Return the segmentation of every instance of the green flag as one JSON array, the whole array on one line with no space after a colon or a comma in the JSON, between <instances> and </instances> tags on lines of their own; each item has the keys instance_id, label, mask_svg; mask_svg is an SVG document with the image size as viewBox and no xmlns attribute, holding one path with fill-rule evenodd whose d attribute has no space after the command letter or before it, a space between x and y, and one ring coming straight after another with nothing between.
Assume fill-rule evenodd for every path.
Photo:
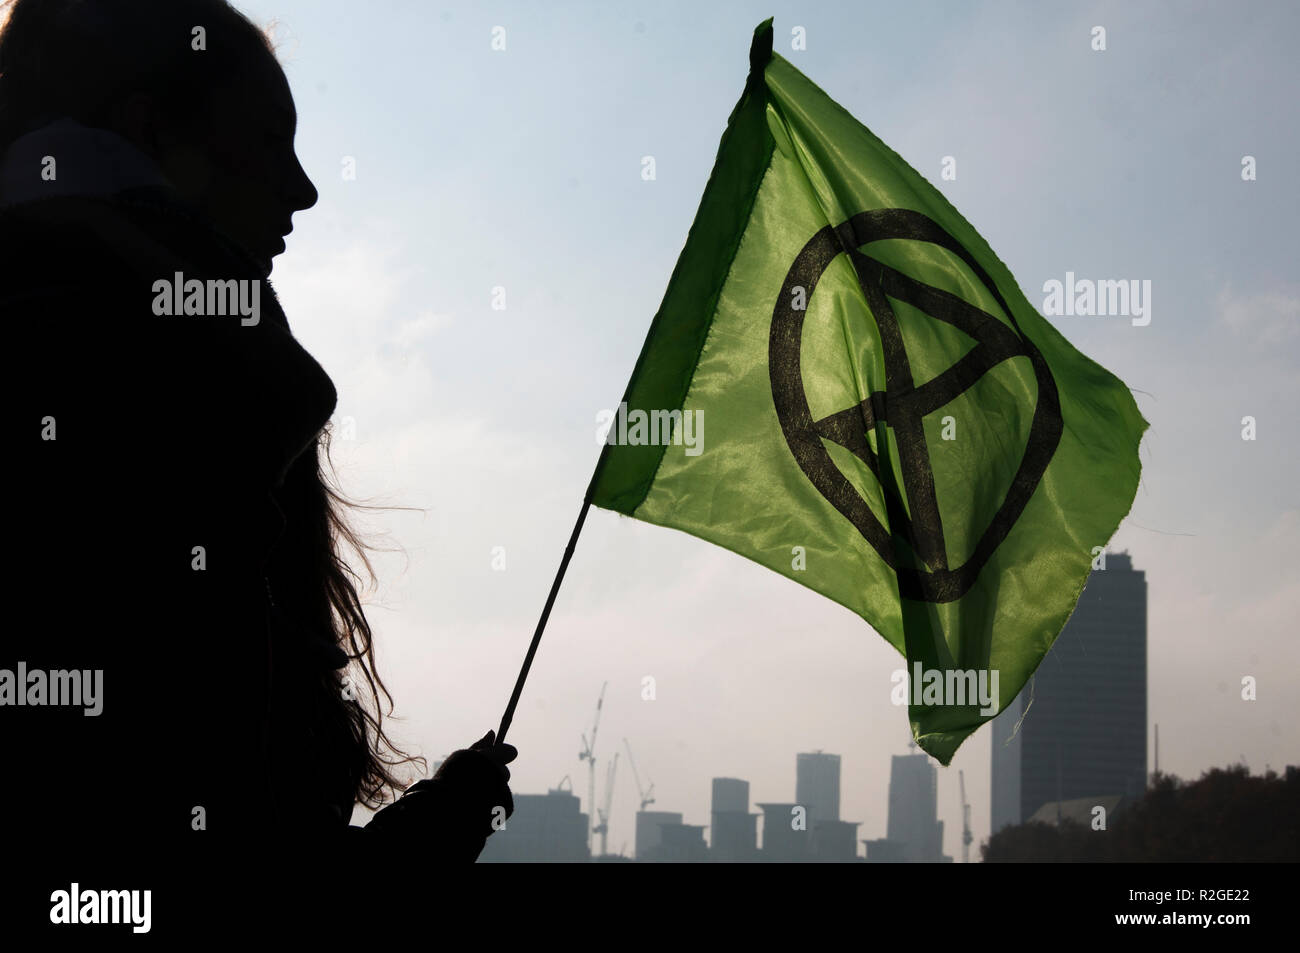
<instances>
[{"instance_id":1,"label":"green flag","mask_svg":"<svg viewBox=\"0 0 1300 953\"><path fill-rule=\"evenodd\" d=\"M1078 352L1023 296L1006 265L934 187L781 56L773 54L771 19L755 30L748 83L730 118L697 214L610 431L588 496L593 504L649 522L682 530L741 554L850 608L906 656L910 683L896 686L895 702L907 702L915 741L945 765L964 739L1013 700L1032 675L1074 609L1093 562L1131 506L1140 474L1138 444L1146 425L1124 383Z\"/></svg>"}]
</instances>

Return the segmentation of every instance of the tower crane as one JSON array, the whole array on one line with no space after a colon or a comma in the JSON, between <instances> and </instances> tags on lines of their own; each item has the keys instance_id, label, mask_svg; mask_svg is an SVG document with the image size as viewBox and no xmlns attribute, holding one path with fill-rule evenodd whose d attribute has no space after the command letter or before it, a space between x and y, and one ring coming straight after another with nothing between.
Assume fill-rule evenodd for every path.
<instances>
[{"instance_id":1,"label":"tower crane","mask_svg":"<svg viewBox=\"0 0 1300 953\"><path fill-rule=\"evenodd\" d=\"M640 811L644 811L648 804L654 803L653 792L654 786L652 782L648 788L642 788L628 739L624 738L625 745L629 758L629 762L632 768L640 800Z\"/></svg>"},{"instance_id":2,"label":"tower crane","mask_svg":"<svg viewBox=\"0 0 1300 953\"><path fill-rule=\"evenodd\" d=\"M594 845L594 833L596 821L595 794L595 766L596 760L594 752L597 734L605 691L608 683L604 682L598 701L589 742L585 734L582 737L583 749L579 754L579 759L588 761L589 772L589 795L587 803L589 817L588 832L588 850L591 851Z\"/></svg>"},{"instance_id":3,"label":"tower crane","mask_svg":"<svg viewBox=\"0 0 1300 953\"><path fill-rule=\"evenodd\" d=\"M608 768L603 807L599 812L600 823L593 829L600 835L601 848L600 855L604 857L607 853L607 839L616 771L619 754L616 752Z\"/></svg>"},{"instance_id":4,"label":"tower crane","mask_svg":"<svg viewBox=\"0 0 1300 953\"><path fill-rule=\"evenodd\" d=\"M962 863L969 863L970 844L973 840L970 825L970 806L967 800L964 785L964 777L963 772L959 770L959 780L963 817L962 846Z\"/></svg>"}]
</instances>

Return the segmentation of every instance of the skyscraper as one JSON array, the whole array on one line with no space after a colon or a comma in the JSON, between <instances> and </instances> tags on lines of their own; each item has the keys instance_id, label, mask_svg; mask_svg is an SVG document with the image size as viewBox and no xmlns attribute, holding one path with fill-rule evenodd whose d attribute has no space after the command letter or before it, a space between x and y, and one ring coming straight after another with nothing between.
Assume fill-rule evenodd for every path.
<instances>
[{"instance_id":1,"label":"skyscraper","mask_svg":"<svg viewBox=\"0 0 1300 953\"><path fill-rule=\"evenodd\" d=\"M819 751L814 753L798 753L796 764L796 801L806 809L810 828L816 821L838 821L840 808L840 755L826 754Z\"/></svg>"},{"instance_id":2,"label":"skyscraper","mask_svg":"<svg viewBox=\"0 0 1300 953\"><path fill-rule=\"evenodd\" d=\"M951 862L951 857L943 854L943 823L937 820L937 772L927 754L893 756L891 762L887 840L896 847L902 861L913 863Z\"/></svg>"},{"instance_id":3,"label":"skyscraper","mask_svg":"<svg viewBox=\"0 0 1300 953\"><path fill-rule=\"evenodd\" d=\"M680 863L703 863L710 858L703 834L704 827L699 825L689 825L681 823L664 823L658 827L660 839L659 845L648 851L644 861L651 862Z\"/></svg>"},{"instance_id":4,"label":"skyscraper","mask_svg":"<svg viewBox=\"0 0 1300 953\"><path fill-rule=\"evenodd\" d=\"M753 860L757 847L757 815L749 813L749 783L743 780L728 778L713 778L712 785L710 856L716 862L741 862Z\"/></svg>"},{"instance_id":5,"label":"skyscraper","mask_svg":"<svg viewBox=\"0 0 1300 953\"><path fill-rule=\"evenodd\" d=\"M658 849L663 845L662 827L679 825L683 824L683 816L680 812L646 811L638 811L635 820L635 857L637 861L646 861L654 858Z\"/></svg>"},{"instance_id":6,"label":"skyscraper","mask_svg":"<svg viewBox=\"0 0 1300 953\"><path fill-rule=\"evenodd\" d=\"M762 848L759 859L764 862L781 863L806 862L812 859L812 837L807 822L806 808L800 813L801 804L763 802L757 805L763 812L763 825Z\"/></svg>"},{"instance_id":7,"label":"skyscraper","mask_svg":"<svg viewBox=\"0 0 1300 953\"><path fill-rule=\"evenodd\" d=\"M489 836L479 858L479 862L586 862L590 860L586 839L587 815L579 810L579 799L569 791L554 789L544 795L513 794L514 811L503 829Z\"/></svg>"},{"instance_id":8,"label":"skyscraper","mask_svg":"<svg viewBox=\"0 0 1300 953\"><path fill-rule=\"evenodd\" d=\"M1147 586L1144 572L1134 569L1128 553L1106 553L1104 568L1093 571L1074 613L1035 674L1033 681L993 722L991 828L994 833L1005 826L1024 822L1046 803L1112 795L1139 797L1145 789L1147 776ZM1028 711L1014 740L1006 744L1027 706Z\"/></svg>"}]
</instances>

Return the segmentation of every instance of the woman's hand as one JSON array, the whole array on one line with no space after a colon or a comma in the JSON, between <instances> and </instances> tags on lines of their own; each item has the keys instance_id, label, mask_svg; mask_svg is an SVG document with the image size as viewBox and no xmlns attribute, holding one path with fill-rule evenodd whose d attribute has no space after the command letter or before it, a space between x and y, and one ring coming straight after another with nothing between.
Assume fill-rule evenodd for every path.
<instances>
[{"instance_id":1,"label":"woman's hand","mask_svg":"<svg viewBox=\"0 0 1300 953\"><path fill-rule=\"evenodd\" d=\"M441 782L459 797L470 800L480 808L486 804L492 815L492 830L500 829L514 810L513 800L507 783L511 773L506 765L515 759L517 751L512 745L495 745L495 731L489 731L486 735L468 748L453 752L443 763L435 774L432 782ZM412 787L412 791L431 783L422 781Z\"/></svg>"},{"instance_id":2,"label":"woman's hand","mask_svg":"<svg viewBox=\"0 0 1300 953\"><path fill-rule=\"evenodd\" d=\"M483 738L471 745L468 750L482 753L488 756L494 763L498 765L503 774L503 780L508 781L510 777L510 773L506 765L517 757L517 750L513 745L495 743L495 731L489 731Z\"/></svg>"},{"instance_id":3,"label":"woman's hand","mask_svg":"<svg viewBox=\"0 0 1300 953\"><path fill-rule=\"evenodd\" d=\"M377 813L365 829L390 841L402 841L414 846L423 840L448 859L475 860L489 835L504 828L506 819L514 813L513 799L507 783L511 773L506 765L517 757L515 746L495 744L495 732L491 731L467 749L460 749L449 755L432 778L416 782L395 802Z\"/></svg>"}]
</instances>

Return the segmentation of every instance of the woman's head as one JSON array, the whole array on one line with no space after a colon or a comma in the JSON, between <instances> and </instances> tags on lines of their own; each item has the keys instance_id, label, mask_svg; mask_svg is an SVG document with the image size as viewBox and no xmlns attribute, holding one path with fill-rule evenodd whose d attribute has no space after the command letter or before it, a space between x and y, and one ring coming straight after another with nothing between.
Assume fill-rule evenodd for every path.
<instances>
[{"instance_id":1,"label":"woman's head","mask_svg":"<svg viewBox=\"0 0 1300 953\"><path fill-rule=\"evenodd\" d=\"M318 195L294 154L295 111L289 88L265 34L222 0L0 0L0 78L0 156L18 138L63 118L116 132L150 156L184 199L270 271L272 257L282 251L292 212L312 206ZM290 521L281 548L276 594L317 631L331 633L350 660L358 693L346 701L341 689L342 672L328 672L318 683L316 719L339 728L330 735L345 738L346 769L360 802L376 807L399 782L391 769L411 761L391 744L382 727L382 701L392 702L375 669L373 645L357 589L363 579L352 571L343 551L350 546L368 571L364 543L343 517L349 502L329 484L328 427L299 459L281 492Z\"/></svg>"},{"instance_id":2,"label":"woman's head","mask_svg":"<svg viewBox=\"0 0 1300 953\"><path fill-rule=\"evenodd\" d=\"M288 85L265 34L224 0L13 0L7 5L8 21L0 35L0 153L17 137L63 117L121 134L150 156L184 199L209 218L217 228L256 259L265 274L270 272L272 258L284 250L283 236L292 229L292 213L313 206L318 196L292 148L297 116Z\"/></svg>"}]
</instances>

